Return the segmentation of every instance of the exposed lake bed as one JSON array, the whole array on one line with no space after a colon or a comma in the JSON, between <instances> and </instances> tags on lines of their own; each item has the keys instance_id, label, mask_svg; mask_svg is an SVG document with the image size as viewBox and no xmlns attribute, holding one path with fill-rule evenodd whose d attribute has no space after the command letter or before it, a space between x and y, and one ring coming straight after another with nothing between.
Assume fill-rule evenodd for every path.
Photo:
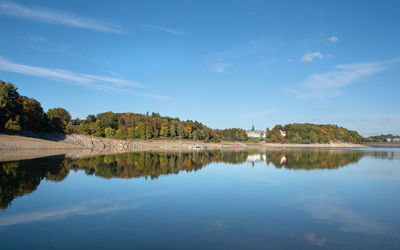
<instances>
[{"instance_id":1,"label":"exposed lake bed","mask_svg":"<svg viewBox=\"0 0 400 250\"><path fill-rule=\"evenodd\" d=\"M400 187L400 151L368 148L360 150L346 149L279 149L262 151L252 150L226 150L167 152L139 152L78 158L69 158L63 155L27 160L0 163L1 204L3 210L0 214L0 245L2 249L85 248L186 248L219 248L248 249L283 248L374 249L378 247L392 249L399 248L400 218L400 200L397 194Z\"/></svg>"},{"instance_id":2,"label":"exposed lake bed","mask_svg":"<svg viewBox=\"0 0 400 250\"><path fill-rule=\"evenodd\" d=\"M67 135L58 135L51 134L36 138L24 136L0 134L0 161L21 160L30 159L61 154L65 154L69 157L81 157L96 155L123 153L142 151L163 151L167 150L172 151L190 150L197 149L253 149L258 150L286 148L359 148L367 146L361 144L345 143L336 142L321 144L312 143L308 144L268 143L264 141L258 142L223 142L217 143L188 140L122 140L106 138L102 138L77 134Z\"/></svg>"}]
</instances>

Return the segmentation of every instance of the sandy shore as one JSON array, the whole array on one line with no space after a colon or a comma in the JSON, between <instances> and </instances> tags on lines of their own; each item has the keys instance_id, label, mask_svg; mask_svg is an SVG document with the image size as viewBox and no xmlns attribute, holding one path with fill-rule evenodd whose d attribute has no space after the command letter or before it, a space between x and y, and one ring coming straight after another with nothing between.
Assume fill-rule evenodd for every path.
<instances>
[{"instance_id":1,"label":"sandy shore","mask_svg":"<svg viewBox=\"0 0 400 250\"><path fill-rule=\"evenodd\" d=\"M40 139L28 137L12 135L8 135L0 134L0 149L7 150L11 150L34 149L78 149L82 147L75 145L67 143L47 140Z\"/></svg>"},{"instance_id":2,"label":"sandy shore","mask_svg":"<svg viewBox=\"0 0 400 250\"><path fill-rule=\"evenodd\" d=\"M206 143L198 141L182 140L184 141L174 140L151 140L147 141L141 140L122 140L101 138L79 135L74 135L68 136L64 139L59 141L53 141L27 137L14 135L8 135L0 134L0 161L9 161L36 158L62 154L79 157L103 154L121 153L138 151L153 150L159 151L162 150L192 150L197 148L202 149L206 147L208 149L256 149L261 150L285 148L352 148L365 147L365 145L344 143L316 144L285 144L258 142L234 142Z\"/></svg>"}]
</instances>

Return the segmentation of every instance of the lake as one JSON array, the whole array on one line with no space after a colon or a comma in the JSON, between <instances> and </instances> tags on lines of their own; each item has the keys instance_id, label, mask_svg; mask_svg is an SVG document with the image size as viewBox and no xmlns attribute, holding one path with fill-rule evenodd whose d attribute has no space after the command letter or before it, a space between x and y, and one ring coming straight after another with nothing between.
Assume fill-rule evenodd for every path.
<instances>
[{"instance_id":1,"label":"lake","mask_svg":"<svg viewBox=\"0 0 400 250\"><path fill-rule=\"evenodd\" d=\"M60 156L21 161L0 163L0 249L158 249L382 249L400 249L400 149L368 149L352 150L336 149L280 150L270 151L226 151L154 152L144 152L71 159Z\"/></svg>"}]
</instances>

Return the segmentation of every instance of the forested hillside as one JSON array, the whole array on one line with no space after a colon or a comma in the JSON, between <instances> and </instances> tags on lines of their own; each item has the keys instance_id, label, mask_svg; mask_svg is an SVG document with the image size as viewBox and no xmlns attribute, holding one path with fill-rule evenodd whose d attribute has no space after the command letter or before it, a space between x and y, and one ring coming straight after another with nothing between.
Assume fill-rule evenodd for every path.
<instances>
[{"instance_id":1,"label":"forested hillside","mask_svg":"<svg viewBox=\"0 0 400 250\"><path fill-rule=\"evenodd\" d=\"M363 139L356 131L349 130L345 128L330 124L317 124L303 123L305 124L298 123L294 123L283 126L281 125L277 125L271 130L267 129L266 134L266 140L271 142L292 143L303 143L307 144L312 143L319 143L340 142L357 143L361 143ZM284 137L281 132L281 131L286 134Z\"/></svg>"},{"instance_id":2,"label":"forested hillside","mask_svg":"<svg viewBox=\"0 0 400 250\"><path fill-rule=\"evenodd\" d=\"M124 139L181 139L202 140L206 142L232 141L244 141L248 140L246 132L242 129L237 128L227 129L220 129L214 130L199 122L190 120L182 121L178 118L162 116L158 113L147 114L127 113L120 113L107 112L94 115L90 115L84 120L75 119L66 128L66 133L78 133L97 136Z\"/></svg>"},{"instance_id":3,"label":"forested hillside","mask_svg":"<svg viewBox=\"0 0 400 250\"><path fill-rule=\"evenodd\" d=\"M76 119L72 119L68 111L62 108L54 108L44 112L40 102L32 98L26 97L19 94L16 87L11 83L0 81L0 132L14 133L18 133L22 131L43 132L82 133L83 134L104 137L124 139L187 139L217 142L222 140L227 141L243 141L247 140L247 133L242 129L237 128L231 129L223 129L215 130L208 127L199 122L190 120L182 121L178 118L164 117L157 113L147 114L105 112L95 115L90 115L84 120Z\"/></svg>"},{"instance_id":4,"label":"forested hillside","mask_svg":"<svg viewBox=\"0 0 400 250\"><path fill-rule=\"evenodd\" d=\"M178 118L162 116L158 113L147 114L106 112L95 115L89 115L85 120L72 119L68 111L63 108L54 108L44 112L40 102L32 98L26 97L19 94L16 87L11 83L0 81L0 132L13 133L18 133L22 131L43 132L76 133L101 137L124 139L186 139L216 142L223 141L248 141L248 136L245 130L239 128L219 129L212 129L197 121L188 120L183 122ZM278 124L271 130L267 129L265 141L269 142L290 143L318 143L343 142L360 143L363 139L357 132L333 125L301 124L296 123L283 126Z\"/></svg>"},{"instance_id":5,"label":"forested hillside","mask_svg":"<svg viewBox=\"0 0 400 250\"><path fill-rule=\"evenodd\" d=\"M75 119L73 123L67 126L66 131L68 133L76 132L78 133L103 137L111 137L123 139L152 139L167 138L188 139L220 142L220 136L212 129L199 122L190 120L186 121L180 121L179 118L163 117L158 113L146 114L105 112L95 115L90 115L84 120Z\"/></svg>"}]
</instances>

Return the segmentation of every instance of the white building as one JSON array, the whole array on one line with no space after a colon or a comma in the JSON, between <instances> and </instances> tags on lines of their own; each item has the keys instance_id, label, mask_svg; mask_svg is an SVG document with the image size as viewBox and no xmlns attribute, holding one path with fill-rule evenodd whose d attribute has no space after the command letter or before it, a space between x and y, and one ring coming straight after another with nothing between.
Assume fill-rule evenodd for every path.
<instances>
[{"instance_id":1,"label":"white building","mask_svg":"<svg viewBox=\"0 0 400 250\"><path fill-rule=\"evenodd\" d=\"M248 136L248 137L255 138L265 138L265 135L264 131L260 130L247 130L246 132Z\"/></svg>"},{"instance_id":2,"label":"white building","mask_svg":"<svg viewBox=\"0 0 400 250\"><path fill-rule=\"evenodd\" d=\"M252 163L264 161L264 155L262 154L250 154L252 155L248 155L246 161L247 162L252 162Z\"/></svg>"}]
</instances>

